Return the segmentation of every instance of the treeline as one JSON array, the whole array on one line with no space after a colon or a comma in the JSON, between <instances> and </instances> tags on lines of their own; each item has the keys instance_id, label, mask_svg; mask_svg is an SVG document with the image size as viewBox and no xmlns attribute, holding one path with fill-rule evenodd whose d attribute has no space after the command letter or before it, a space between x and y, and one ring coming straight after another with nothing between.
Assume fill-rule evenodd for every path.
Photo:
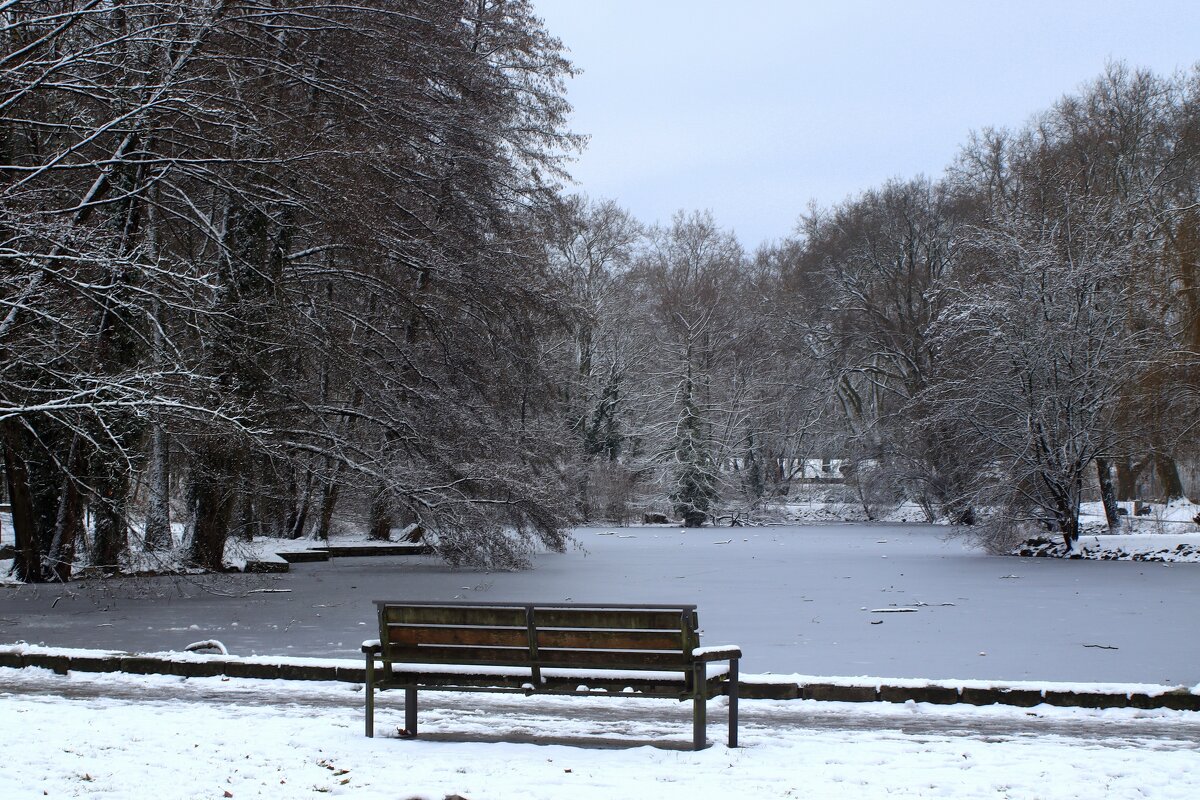
<instances>
[{"instance_id":1,"label":"treeline","mask_svg":"<svg viewBox=\"0 0 1200 800\"><path fill-rule=\"evenodd\" d=\"M563 548L571 523L661 511L692 525L751 517L788 498L797 459L836 459L864 506L915 499L931 518L975 523L1000 537L1036 525L1073 537L1082 487L1097 476L1110 498L1132 495L1151 473L1169 497L1183 493L1176 463L1193 459L1200 370L1200 79L1139 73L1118 65L1020 131L976 135L942 180L898 181L802 218L796 235L750 255L706 213L680 214L667 226L644 226L614 203L563 195L564 159L583 142L567 130L563 80L573 69L525 0L368 0L364 2L18 0L0 5L0 434L21 580L67 580L79 562L105 570L129 566L131 549L219 570L229 538L327 536L340 519L380 537L408 526L451 563L519 567L535 547Z\"/></svg>"},{"instance_id":2,"label":"treeline","mask_svg":"<svg viewBox=\"0 0 1200 800\"><path fill-rule=\"evenodd\" d=\"M1017 131L989 130L973 135L941 180L898 180L802 218L795 236L748 257L704 215L678 216L670 226L642 232L612 205L578 205L567 235L554 250L579 310L571 364L579 374L568 409L577 437L592 460L580 490L590 516L617 516L627 497L650 498L692 524L721 515L735 518L787 497L791 488L787 465L800 458L840 459L849 489L868 512L905 500L918 502L929 518L966 523L997 548L1038 530L1075 540L1085 487L1099 485L1111 526L1120 526L1117 503L1147 488L1167 500L1183 495L1178 463L1195 463L1200 401L1200 74L1164 77L1114 64L1102 76Z\"/></svg>"},{"instance_id":3,"label":"treeline","mask_svg":"<svg viewBox=\"0 0 1200 800\"><path fill-rule=\"evenodd\" d=\"M218 570L230 535L326 536L338 510L361 507L380 536L395 524L422 522L433 546L448 560L512 565L535 544L561 548L572 509L559 481L555 409L550 405L541 334L567 313L550 280L538 230L553 203L563 157L580 144L566 129L562 80L572 68L524 0L366 0L352 4L320 0L18 0L0 5L0 424L17 553L14 572L25 581L66 580L82 554L96 567L119 567L136 529L150 551L172 547L172 518L186 525L186 560Z\"/></svg>"}]
</instances>

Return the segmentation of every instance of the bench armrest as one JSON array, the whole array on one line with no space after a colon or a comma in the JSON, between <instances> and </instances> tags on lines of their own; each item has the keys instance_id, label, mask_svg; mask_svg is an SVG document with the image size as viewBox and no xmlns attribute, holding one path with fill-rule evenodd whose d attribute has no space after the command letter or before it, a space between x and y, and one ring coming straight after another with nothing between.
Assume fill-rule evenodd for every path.
<instances>
[{"instance_id":1,"label":"bench armrest","mask_svg":"<svg viewBox=\"0 0 1200 800\"><path fill-rule=\"evenodd\" d=\"M382 648L380 640L375 639L373 640L367 640L362 643L362 652L367 655L377 655L382 653Z\"/></svg>"},{"instance_id":2,"label":"bench armrest","mask_svg":"<svg viewBox=\"0 0 1200 800\"><path fill-rule=\"evenodd\" d=\"M696 648L692 651L692 655L695 660L701 663L705 663L713 661L718 661L740 659L742 655L740 647L736 646L718 646L714 647L704 647Z\"/></svg>"}]
</instances>

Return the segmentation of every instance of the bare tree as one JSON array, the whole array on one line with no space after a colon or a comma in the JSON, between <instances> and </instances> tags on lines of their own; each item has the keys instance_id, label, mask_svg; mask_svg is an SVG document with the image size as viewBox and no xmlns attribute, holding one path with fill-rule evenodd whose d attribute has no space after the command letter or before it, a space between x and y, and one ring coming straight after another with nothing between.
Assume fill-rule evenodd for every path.
<instances>
[{"instance_id":1,"label":"bare tree","mask_svg":"<svg viewBox=\"0 0 1200 800\"><path fill-rule=\"evenodd\" d=\"M1033 215L1001 220L978 232L972 244L973 280L960 285L958 299L938 320L936 344L947 375L928 391L927 402L935 414L957 426L951 444L969 456L975 477L969 485L973 505L999 510L982 531L1001 547L1034 525L1058 533L1069 549L1079 536L1079 505L1092 462L1119 447L1117 416L1121 399L1133 376L1128 367L1146 360L1157 343L1155 330L1131 331L1130 317L1140 300L1129 292L1134 249L1114 249L1106 228L1121 222L1084 200L1065 208L1053 219Z\"/></svg>"},{"instance_id":2,"label":"bare tree","mask_svg":"<svg viewBox=\"0 0 1200 800\"><path fill-rule=\"evenodd\" d=\"M649 314L647 335L654 337L660 360L648 366L644 379L647 390L643 420L648 455L663 466L664 495L687 526L698 526L713 517L721 498L723 477L721 466L727 454L721 448L725 385L720 372L727 367L736 337L736 288L744 255L734 236L720 229L708 212L688 214L676 213L670 226L651 232L651 245L639 266L636 277Z\"/></svg>"},{"instance_id":3,"label":"bare tree","mask_svg":"<svg viewBox=\"0 0 1200 800\"><path fill-rule=\"evenodd\" d=\"M896 181L826 212L816 212L803 219L803 240L789 283L793 292L806 294L793 312L834 388L831 419L841 420L840 431L831 427L829 435L841 441L832 447L861 466L851 469L850 480L865 491L868 475L874 487L862 497L868 506L879 492L918 500L929 515L963 520L971 510L959 505L961 472L953 450L943 447L944 433L924 418L917 398L939 378L940 365L929 342L931 325L951 300L947 291L956 276L966 205L939 185L922 179L902 183Z\"/></svg>"},{"instance_id":4,"label":"bare tree","mask_svg":"<svg viewBox=\"0 0 1200 800\"><path fill-rule=\"evenodd\" d=\"M187 479L191 561L219 570L230 528L296 533L314 519L327 531L341 480L352 475L383 490L389 503L419 516L447 558L514 565L535 541L561 547L563 535L551 446L540 446L537 428L549 415L535 329L562 312L538 240L537 210L550 205L564 154L579 143L566 129L561 79L571 68L524 0L303 5L209 0L98 3L79 0L57 4L18 2L4 4L0 72L0 202L4 209L0 259L0 420L19 521L22 578L66 577L83 503L93 510L93 559L118 562L130 521L131 491L151 451L152 544L163 544L167 452Z\"/></svg>"}]
</instances>

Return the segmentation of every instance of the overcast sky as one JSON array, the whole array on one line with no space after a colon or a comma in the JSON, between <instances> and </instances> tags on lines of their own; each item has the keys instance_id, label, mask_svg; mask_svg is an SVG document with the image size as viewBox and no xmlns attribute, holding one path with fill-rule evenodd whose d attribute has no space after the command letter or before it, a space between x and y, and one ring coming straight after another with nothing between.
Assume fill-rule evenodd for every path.
<instances>
[{"instance_id":1,"label":"overcast sky","mask_svg":"<svg viewBox=\"0 0 1200 800\"><path fill-rule=\"evenodd\" d=\"M894 177L939 176L974 128L1019 126L1062 96L1099 75L1110 58L1165 74L1200 63L1200 0L1038 0L824 0L724 0L533 0L550 31L564 41L582 74L570 82L567 95L575 108L572 129L591 136L588 149L571 168L580 192L616 200L645 222L667 221L676 209L711 209L720 225L735 230L746 249L790 234L810 200L826 206Z\"/></svg>"}]
</instances>

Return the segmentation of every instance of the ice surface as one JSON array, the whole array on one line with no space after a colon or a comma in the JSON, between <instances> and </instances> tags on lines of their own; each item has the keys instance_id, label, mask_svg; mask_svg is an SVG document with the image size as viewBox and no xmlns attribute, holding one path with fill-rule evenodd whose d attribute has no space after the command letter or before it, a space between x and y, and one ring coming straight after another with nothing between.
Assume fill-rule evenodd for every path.
<instances>
[{"instance_id":1,"label":"ice surface","mask_svg":"<svg viewBox=\"0 0 1200 800\"><path fill-rule=\"evenodd\" d=\"M235 654L359 658L364 631L375 626L375 599L662 603L698 604L704 645L742 644L745 674L874 675L922 679L1089 682L1194 685L1200 682L1200 642L1195 635L1195 609L1200 606L1200 565L1075 561L988 556L957 541L944 541L945 526L840 524L739 529L730 544L714 545L714 531L656 527L580 529L578 549L538 556L536 569L515 574L451 570L430 557L343 558L324 563L294 565L288 575L159 579L0 588L0 642L22 640L64 646L146 651L178 649L200 638L218 638ZM870 609L914 607L919 613L871 614ZM293 589L285 593L246 593L264 587ZM634 538L603 535L618 530Z\"/></svg>"}]
</instances>

